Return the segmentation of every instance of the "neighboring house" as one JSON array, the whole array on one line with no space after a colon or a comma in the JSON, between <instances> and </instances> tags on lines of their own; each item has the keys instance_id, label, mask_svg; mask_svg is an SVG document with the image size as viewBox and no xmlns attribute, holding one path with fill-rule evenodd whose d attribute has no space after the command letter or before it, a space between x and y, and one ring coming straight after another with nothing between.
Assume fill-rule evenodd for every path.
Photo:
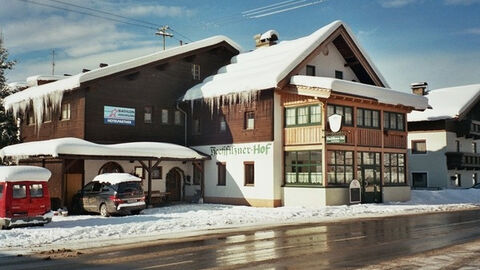
<instances>
[{"instance_id":1,"label":"neighboring house","mask_svg":"<svg viewBox=\"0 0 480 270\"><path fill-rule=\"evenodd\" d=\"M212 159L205 162L205 202L211 202L273 207L284 205L320 206L349 203L349 185L354 178L361 182L362 202L402 201L411 198L406 172L407 135L406 114L414 110L424 110L428 107L427 98L389 89L386 82L348 28L343 22L336 21L311 34L296 40L277 42L278 33L272 31L256 36L257 49L234 57L231 62L214 75L188 90L182 99L188 114L189 146L211 155ZM201 175L194 167L194 179Z\"/></svg>"},{"instance_id":2,"label":"neighboring house","mask_svg":"<svg viewBox=\"0 0 480 270\"><path fill-rule=\"evenodd\" d=\"M29 88L7 97L4 101L5 107L21 118L21 136L24 142L47 140L58 138L73 137L95 143L106 144L147 141L180 144L184 145L186 135L184 113L176 107L179 98L184 94L186 90L217 71L222 66L228 64L231 58L239 53L240 47L224 36L216 36L112 65L100 64L100 68L63 78L52 76L37 76L29 78ZM121 160L112 160L100 157L76 157L69 154L70 158L59 159L54 157L43 159L33 156L38 164L49 168L53 174L50 184L51 197L58 198L68 205L68 198L86 182L90 181L95 175L105 172L135 172L145 177L146 159L143 165L137 157L129 159L123 155ZM153 190L170 193L170 199L178 200L186 194L184 185L190 179L192 163L180 161L163 162L152 172L153 183Z\"/></svg>"},{"instance_id":3,"label":"neighboring house","mask_svg":"<svg viewBox=\"0 0 480 270\"><path fill-rule=\"evenodd\" d=\"M479 182L480 170L480 140L480 84L460 86L433 90L426 92L425 86L415 84L417 94L427 97L432 108L423 112L413 112L408 115L409 171L412 181L412 187L417 188L467 188Z\"/></svg>"}]
</instances>

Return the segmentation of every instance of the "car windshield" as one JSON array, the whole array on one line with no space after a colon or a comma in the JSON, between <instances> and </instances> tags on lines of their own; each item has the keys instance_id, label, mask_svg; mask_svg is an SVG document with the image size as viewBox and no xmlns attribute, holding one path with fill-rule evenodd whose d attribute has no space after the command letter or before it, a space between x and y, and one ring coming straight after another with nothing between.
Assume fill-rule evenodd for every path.
<instances>
[{"instance_id":1,"label":"car windshield","mask_svg":"<svg viewBox=\"0 0 480 270\"><path fill-rule=\"evenodd\" d=\"M143 190L140 184L140 182L121 182L123 183L119 183L117 188L117 192L121 193L138 192L143 192Z\"/></svg>"}]
</instances>

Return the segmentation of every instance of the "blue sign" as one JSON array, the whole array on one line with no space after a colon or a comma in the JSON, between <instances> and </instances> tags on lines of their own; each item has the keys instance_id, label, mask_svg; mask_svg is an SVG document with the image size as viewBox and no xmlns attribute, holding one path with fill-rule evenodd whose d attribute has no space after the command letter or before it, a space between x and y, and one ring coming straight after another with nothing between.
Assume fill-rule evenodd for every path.
<instances>
[{"instance_id":1,"label":"blue sign","mask_svg":"<svg viewBox=\"0 0 480 270\"><path fill-rule=\"evenodd\" d=\"M112 106L104 106L104 122L105 124L109 124L126 125L135 126L135 108L114 107Z\"/></svg>"}]
</instances>

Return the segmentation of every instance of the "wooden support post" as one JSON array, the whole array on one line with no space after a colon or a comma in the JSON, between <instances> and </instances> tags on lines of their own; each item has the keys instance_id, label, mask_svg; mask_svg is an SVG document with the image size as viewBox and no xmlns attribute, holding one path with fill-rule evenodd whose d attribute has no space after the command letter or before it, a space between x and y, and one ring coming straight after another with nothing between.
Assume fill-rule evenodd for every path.
<instances>
[{"instance_id":1,"label":"wooden support post","mask_svg":"<svg viewBox=\"0 0 480 270\"><path fill-rule=\"evenodd\" d=\"M66 173L65 159L62 159L61 168L62 174L61 191L61 195L62 207L66 205L66 180L67 182Z\"/></svg>"},{"instance_id":2,"label":"wooden support post","mask_svg":"<svg viewBox=\"0 0 480 270\"><path fill-rule=\"evenodd\" d=\"M205 180L204 164L204 162L206 161L202 160L200 165L201 165L202 176L201 179L201 197L203 201L204 199L205 191L205 187L204 178Z\"/></svg>"},{"instance_id":3,"label":"wooden support post","mask_svg":"<svg viewBox=\"0 0 480 270\"><path fill-rule=\"evenodd\" d=\"M150 206L151 204L152 185L151 171L152 167L151 160L148 160L148 185L147 202L147 206Z\"/></svg>"}]
</instances>

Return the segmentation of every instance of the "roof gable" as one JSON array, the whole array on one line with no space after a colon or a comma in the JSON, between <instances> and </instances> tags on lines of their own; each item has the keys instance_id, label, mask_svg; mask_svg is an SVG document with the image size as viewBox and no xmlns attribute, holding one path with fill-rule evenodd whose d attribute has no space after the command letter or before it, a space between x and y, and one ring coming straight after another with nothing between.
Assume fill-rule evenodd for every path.
<instances>
[{"instance_id":1,"label":"roof gable","mask_svg":"<svg viewBox=\"0 0 480 270\"><path fill-rule=\"evenodd\" d=\"M365 53L349 28L342 21L335 21L321 28L310 35L295 40L283 41L274 46L259 48L253 51L241 54L232 58L232 63L220 69L217 74L206 78L203 82L189 89L182 100L193 100L203 98L212 98L229 95L237 95L243 92L252 92L272 88L280 88L289 83L290 77L313 58L322 49L320 45L325 45L336 40L337 44L346 44L351 48L341 47L340 53L345 57L351 54L356 57L345 59L349 65L358 60L365 71L363 75L359 72L362 78L369 74L371 81L363 80L379 86L388 86L385 80Z\"/></svg>"},{"instance_id":2,"label":"roof gable","mask_svg":"<svg viewBox=\"0 0 480 270\"><path fill-rule=\"evenodd\" d=\"M429 91L426 96L432 109L427 110L423 112L413 112L408 115L408 121L412 122L423 121L430 121L457 118L461 118L469 112L480 99L480 84L472 84L474 85L469 85L445 88Z\"/></svg>"}]
</instances>

